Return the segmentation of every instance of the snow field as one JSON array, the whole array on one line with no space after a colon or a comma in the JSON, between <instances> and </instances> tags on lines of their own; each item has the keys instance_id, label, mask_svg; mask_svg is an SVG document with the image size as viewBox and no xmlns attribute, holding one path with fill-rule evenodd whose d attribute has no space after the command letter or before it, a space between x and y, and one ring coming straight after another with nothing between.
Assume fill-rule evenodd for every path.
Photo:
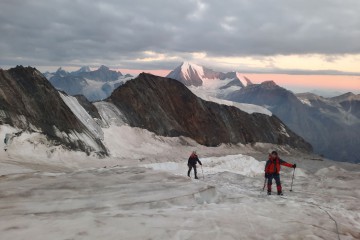
<instances>
[{"instance_id":1,"label":"snow field","mask_svg":"<svg viewBox=\"0 0 360 240\"><path fill-rule=\"evenodd\" d=\"M104 144L109 149L110 157L105 159L97 159L78 152L70 152L60 146L50 146L42 134L36 133L24 133L14 139L7 152L0 151L0 239L26 239L29 235L41 239L209 239L337 239L339 234L341 239L360 239L360 210L358 202L360 198L360 171L357 165L347 169L343 168L344 164L313 161L300 159L295 174L293 192L289 192L292 173L292 169L284 167L281 176L285 197L269 196L261 191L264 183L263 171L265 162L238 152L246 150L246 146L208 148L199 145L190 139L160 137L146 130L130 127L121 119L121 115L109 105L101 105L100 112L107 127L102 129L104 136ZM199 165L198 170L199 180L190 179L186 176L187 170L187 159L192 150L197 150L203 163L204 176ZM0 135L19 131L8 126L0 126ZM266 159L266 153L260 156Z\"/></svg>"},{"instance_id":2,"label":"snow field","mask_svg":"<svg viewBox=\"0 0 360 240\"><path fill-rule=\"evenodd\" d=\"M261 106L252 104L240 103L235 102L218 98L217 95L226 95L227 90L228 91L232 91L236 90L231 87L231 88L223 90L214 89L203 86L197 87L192 86L188 87L193 93L199 97L204 100L213 102L224 105L237 107L238 108L243 111L250 114L255 113L259 113L264 114L272 117L272 112L267 109ZM219 80L219 82L222 82L227 80Z\"/></svg>"},{"instance_id":3,"label":"snow field","mask_svg":"<svg viewBox=\"0 0 360 240\"><path fill-rule=\"evenodd\" d=\"M219 157L200 158L203 165L203 170L204 174L213 174L223 172L230 172L238 174L245 176L253 177L264 173L265 162L260 162L251 157L240 154L238 155L234 155ZM146 164L140 166L142 166L156 170L164 171L169 172L173 174L180 175L186 175L188 168L186 158L183 163L170 162ZM201 177L202 173L201 167L199 164L197 167L198 177Z\"/></svg>"}]
</instances>

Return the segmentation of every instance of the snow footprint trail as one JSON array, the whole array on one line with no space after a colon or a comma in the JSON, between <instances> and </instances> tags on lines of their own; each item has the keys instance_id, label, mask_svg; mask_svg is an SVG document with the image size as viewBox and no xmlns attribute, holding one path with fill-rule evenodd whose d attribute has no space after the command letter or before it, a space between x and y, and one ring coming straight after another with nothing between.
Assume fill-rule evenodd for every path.
<instances>
[{"instance_id":1,"label":"snow footprint trail","mask_svg":"<svg viewBox=\"0 0 360 240\"><path fill-rule=\"evenodd\" d=\"M287 201L292 201L303 205L303 208L312 207L318 209L324 218L327 217L330 224L330 222L334 225L328 230L333 232L337 239L360 239L360 226L359 222L360 216L359 209L357 204L358 200L358 190L359 188L357 184L352 184L352 180L360 177L360 172L348 172L342 169L341 171L335 171L337 173L327 174L337 167L322 168L316 175L309 175L306 179L298 178L298 182L299 186L297 191L287 193L283 198ZM342 181L338 182L337 179L344 179L345 177L347 180L348 189L346 192ZM334 194L334 189L338 189L341 193L340 195ZM329 183L331 183L332 187L329 187ZM340 175L339 172L343 172ZM321 173L326 173L325 175Z\"/></svg>"},{"instance_id":2,"label":"snow footprint trail","mask_svg":"<svg viewBox=\"0 0 360 240\"><path fill-rule=\"evenodd\" d=\"M275 222L282 218L284 222L300 223L305 230L299 230L304 236L315 229L317 233L312 235L325 239L347 239L360 238L359 209L357 204L360 194L358 182L360 175L358 172L350 172L333 167L322 169L315 174L311 174L305 170L298 168L295 175L293 188L293 192L289 192L291 182L292 172L285 168L282 176L283 190L286 196L266 196L266 190L262 193L263 181L263 173L264 163L243 155L236 155L217 158L204 158L202 159L205 178L204 182L214 186L223 197L219 205L233 205L234 208L241 208L243 217L247 218L254 217L253 214L257 214L256 218L263 213L256 211L244 211L244 204L251 208L260 204L262 208L277 209L278 213L273 214L272 218ZM181 175L185 175L187 170L186 163L156 163L158 164L146 166L151 168L164 171L168 170L174 174ZM251 221L244 224L252 231ZM340 197L335 193L341 192ZM346 187L347 184L351 185Z\"/></svg>"}]
</instances>

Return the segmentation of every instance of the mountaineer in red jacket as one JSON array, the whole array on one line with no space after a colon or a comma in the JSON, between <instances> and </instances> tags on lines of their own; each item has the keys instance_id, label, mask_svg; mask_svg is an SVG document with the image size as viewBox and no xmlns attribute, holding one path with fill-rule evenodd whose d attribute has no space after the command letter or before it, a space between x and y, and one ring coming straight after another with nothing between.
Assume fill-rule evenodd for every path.
<instances>
[{"instance_id":1,"label":"mountaineer in red jacket","mask_svg":"<svg viewBox=\"0 0 360 240\"><path fill-rule=\"evenodd\" d=\"M284 161L279 158L277 152L273 150L269 156L269 160L266 162L265 169L265 178L267 178L268 182L268 195L271 195L271 191L272 181L274 178L277 186L277 194L279 195L283 195L282 193L282 189L280 179L280 174L279 174L281 167L281 165L292 168L296 168L296 164L291 164Z\"/></svg>"}]
</instances>

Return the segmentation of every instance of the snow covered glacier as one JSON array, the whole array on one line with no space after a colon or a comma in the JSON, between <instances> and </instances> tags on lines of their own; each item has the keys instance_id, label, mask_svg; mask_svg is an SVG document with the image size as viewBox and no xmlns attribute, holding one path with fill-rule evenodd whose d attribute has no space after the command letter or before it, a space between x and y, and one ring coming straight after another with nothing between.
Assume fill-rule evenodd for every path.
<instances>
[{"instance_id":1,"label":"snow covered glacier","mask_svg":"<svg viewBox=\"0 0 360 240\"><path fill-rule=\"evenodd\" d=\"M201 146L189 138L160 137L144 129L132 128L118 121L110 122L107 128L102 128L105 144L112 154L110 158L100 159L78 152L70 152L56 146L50 147L45 144L34 145L32 140L42 137L37 134L24 134L15 139L8 152L0 151L0 239L25 239L32 235L36 239L302 239L360 239L360 211L358 203L360 195L360 165L339 163L321 159L314 160L312 155L305 155L287 148L265 144L210 147ZM285 160L297 163L293 192L289 192L292 169L283 169L282 178L285 197L269 196L262 192L263 180L263 169L267 155L267 149L277 147ZM188 154L196 149L203 163L203 169L199 168L199 181L186 176ZM9 127L0 126L0 134L10 131ZM109 113L108 119L117 115Z\"/></svg>"}]
</instances>

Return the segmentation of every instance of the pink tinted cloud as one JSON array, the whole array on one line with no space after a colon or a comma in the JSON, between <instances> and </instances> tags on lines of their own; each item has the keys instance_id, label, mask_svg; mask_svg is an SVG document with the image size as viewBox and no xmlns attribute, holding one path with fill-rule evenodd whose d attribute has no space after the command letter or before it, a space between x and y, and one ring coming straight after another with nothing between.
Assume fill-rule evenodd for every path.
<instances>
[{"instance_id":1,"label":"pink tinted cloud","mask_svg":"<svg viewBox=\"0 0 360 240\"><path fill-rule=\"evenodd\" d=\"M298 89L301 91L305 89L323 89L339 91L351 91L356 93L360 93L360 76L333 75L300 75L278 74L258 74L246 73L242 75L249 78L254 83L260 83L264 81L271 80L275 81L279 85L283 87L287 88L291 90ZM171 70L160 69L162 70L150 70L128 69L117 69L124 74L128 73L133 75L137 75L143 72L149 73L160 76L166 76Z\"/></svg>"},{"instance_id":2,"label":"pink tinted cloud","mask_svg":"<svg viewBox=\"0 0 360 240\"><path fill-rule=\"evenodd\" d=\"M253 81L255 83L260 83L267 80L271 80L275 81L278 85L286 87L298 88L317 89L327 89L332 90L347 91L360 92L360 76L331 75L299 75L277 74L242 74Z\"/></svg>"}]
</instances>

